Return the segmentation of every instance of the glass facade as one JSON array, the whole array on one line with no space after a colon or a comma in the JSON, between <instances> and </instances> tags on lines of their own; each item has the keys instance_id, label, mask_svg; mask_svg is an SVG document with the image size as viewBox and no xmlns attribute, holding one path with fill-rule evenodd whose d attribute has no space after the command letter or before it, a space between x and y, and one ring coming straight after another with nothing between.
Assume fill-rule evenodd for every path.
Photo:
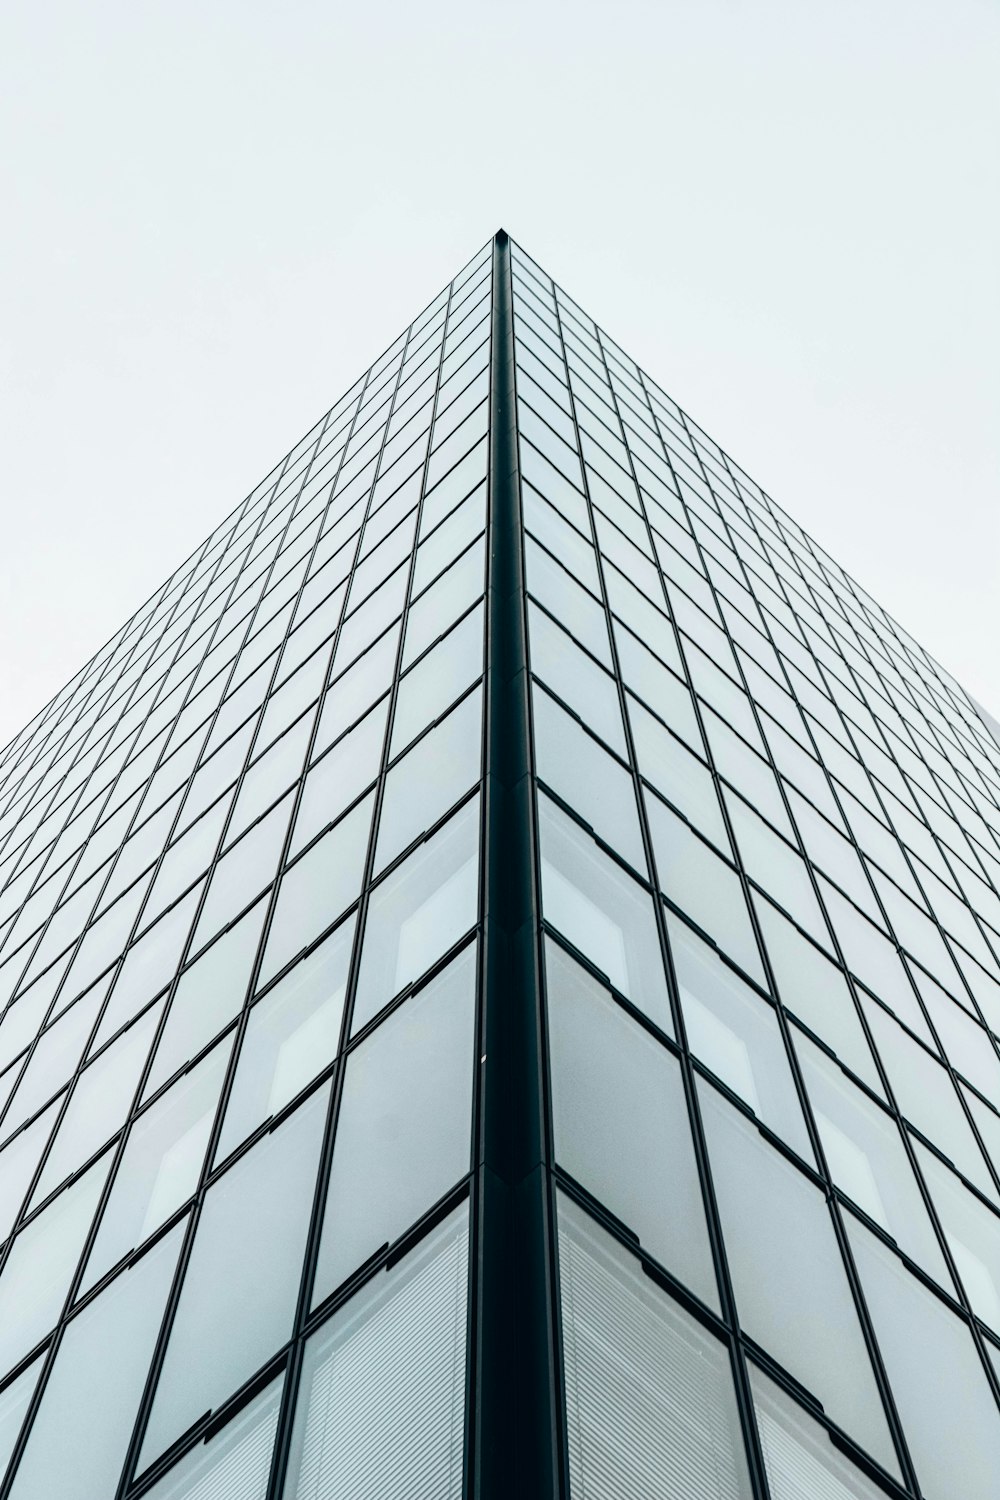
<instances>
[{"instance_id":1,"label":"glass facade","mask_svg":"<svg viewBox=\"0 0 1000 1500\"><path fill-rule=\"evenodd\" d=\"M565 1495L577 1500L849 1500L994 1500L1000 1483L1000 750L990 720L957 684L501 231L0 758L0 1500L170 1500Z\"/></svg>"}]
</instances>

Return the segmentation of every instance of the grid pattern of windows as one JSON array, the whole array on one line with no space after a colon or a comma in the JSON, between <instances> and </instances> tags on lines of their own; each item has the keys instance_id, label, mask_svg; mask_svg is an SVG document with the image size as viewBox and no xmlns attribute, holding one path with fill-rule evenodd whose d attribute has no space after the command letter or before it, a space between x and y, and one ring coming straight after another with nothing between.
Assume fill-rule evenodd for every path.
<instances>
[{"instance_id":1,"label":"grid pattern of windows","mask_svg":"<svg viewBox=\"0 0 1000 1500\"><path fill-rule=\"evenodd\" d=\"M492 260L487 246L4 755L0 771L0 1465L10 1496L206 1495L320 1495L337 1478L355 1493L410 1494L458 1494L463 1470L467 1232L475 1072ZM387 1405L399 1399L436 1416L436 1444L417 1417L390 1432ZM411 1339L425 1348L425 1365L397 1368ZM364 1376L348 1419L343 1391Z\"/></svg>"},{"instance_id":2,"label":"grid pattern of windows","mask_svg":"<svg viewBox=\"0 0 1000 1500\"><path fill-rule=\"evenodd\" d=\"M498 1114L537 1116L542 1206L522 1236L540 1268L538 1297L519 1296L515 1316L547 1328L554 1487L584 1497L993 1500L1000 1467L1000 747L965 692L503 233L480 253L146 605L0 755L0 1499L183 1500L542 1493L541 1480L491 1488L506 1459L484 1461L504 1356L486 1310L499 1253L489 1182L517 1152L496 1150ZM495 980L518 901L529 914L524 1004ZM503 740L527 786L501 798ZM495 870L497 849L524 845L525 867ZM510 1040L518 1005L538 1058ZM523 1400L538 1401L539 1377L514 1366Z\"/></svg>"},{"instance_id":3,"label":"grid pattern of windows","mask_svg":"<svg viewBox=\"0 0 1000 1500\"><path fill-rule=\"evenodd\" d=\"M950 678L515 245L511 252L517 402L555 1179L570 1487L574 1495L827 1497L902 1493L989 1500L1000 1470L1000 752L973 704Z\"/></svg>"}]
</instances>

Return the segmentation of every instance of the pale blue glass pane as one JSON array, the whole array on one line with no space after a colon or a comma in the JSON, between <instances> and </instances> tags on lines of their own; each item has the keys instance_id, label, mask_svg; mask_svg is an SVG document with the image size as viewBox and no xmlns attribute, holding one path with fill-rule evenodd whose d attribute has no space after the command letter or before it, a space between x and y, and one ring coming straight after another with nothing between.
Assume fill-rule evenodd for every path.
<instances>
[{"instance_id":1,"label":"pale blue glass pane","mask_svg":"<svg viewBox=\"0 0 1000 1500\"><path fill-rule=\"evenodd\" d=\"M827 1205L820 1191L760 1136L759 1132L709 1085L698 1086L729 1266L742 1328L823 1405L826 1412L894 1475L898 1475L894 1451ZM827 1356L831 1346L839 1351L836 1361Z\"/></svg>"},{"instance_id":2,"label":"pale blue glass pane","mask_svg":"<svg viewBox=\"0 0 1000 1500\"><path fill-rule=\"evenodd\" d=\"M390 1016L349 1057L340 1108L313 1302L321 1301L382 1244L392 1242L469 1170L475 1014L476 948L473 944L427 985Z\"/></svg>"},{"instance_id":3,"label":"pale blue glass pane","mask_svg":"<svg viewBox=\"0 0 1000 1500\"><path fill-rule=\"evenodd\" d=\"M258 982L264 984L336 919L360 895L374 800L374 792L358 804L285 872L279 892Z\"/></svg>"},{"instance_id":4,"label":"pale blue glass pane","mask_svg":"<svg viewBox=\"0 0 1000 1500\"><path fill-rule=\"evenodd\" d=\"M242 1009L266 911L266 901L261 901L183 972L174 994L145 1088L144 1098L150 1097L180 1066L199 1052Z\"/></svg>"},{"instance_id":5,"label":"pale blue glass pane","mask_svg":"<svg viewBox=\"0 0 1000 1500\"><path fill-rule=\"evenodd\" d=\"M466 1373L468 1254L468 1207L463 1205L386 1273L379 1273L314 1334L306 1349L283 1500L317 1500L320 1496L376 1497L380 1500L413 1500L417 1496L435 1500L458 1500L462 1494Z\"/></svg>"},{"instance_id":6,"label":"pale blue glass pane","mask_svg":"<svg viewBox=\"0 0 1000 1500\"><path fill-rule=\"evenodd\" d=\"M550 940L546 940L545 955L556 1157L560 1165L632 1231L643 1246L717 1311L719 1306L714 1269L678 1060L629 1016L594 979Z\"/></svg>"},{"instance_id":7,"label":"pale blue glass pane","mask_svg":"<svg viewBox=\"0 0 1000 1500\"><path fill-rule=\"evenodd\" d=\"M20 1431L26 1411L42 1368L43 1358L39 1357L23 1370L10 1385L0 1393L0 1482L2 1482Z\"/></svg>"},{"instance_id":8,"label":"pale blue glass pane","mask_svg":"<svg viewBox=\"0 0 1000 1500\"><path fill-rule=\"evenodd\" d=\"M139 1460L141 1471L205 1412L219 1406L274 1353L290 1335L329 1090L324 1088L234 1165L210 1190L203 1206Z\"/></svg>"},{"instance_id":9,"label":"pale blue glass pane","mask_svg":"<svg viewBox=\"0 0 1000 1500\"><path fill-rule=\"evenodd\" d=\"M593 840L541 792L538 797L543 913L546 919L576 946L615 987L667 1032L672 1032L667 991L652 902L648 893L595 844Z\"/></svg>"},{"instance_id":10,"label":"pale blue glass pane","mask_svg":"<svg viewBox=\"0 0 1000 1500\"><path fill-rule=\"evenodd\" d=\"M190 1451L161 1480L144 1493L148 1500L265 1500L283 1381L283 1374L269 1385L226 1426Z\"/></svg>"},{"instance_id":11,"label":"pale blue glass pane","mask_svg":"<svg viewBox=\"0 0 1000 1500\"><path fill-rule=\"evenodd\" d=\"M422 975L438 957L476 923L478 909L479 798L478 794L429 839L419 846L373 890L369 904L351 1032L359 1031L392 997Z\"/></svg>"},{"instance_id":12,"label":"pale blue glass pane","mask_svg":"<svg viewBox=\"0 0 1000 1500\"><path fill-rule=\"evenodd\" d=\"M355 921L351 917L291 970L250 1011L215 1159L221 1162L257 1125L282 1109L337 1055Z\"/></svg>"},{"instance_id":13,"label":"pale blue glass pane","mask_svg":"<svg viewBox=\"0 0 1000 1500\"><path fill-rule=\"evenodd\" d=\"M437 821L478 781L481 773L483 724L483 697L481 689L476 689L415 743L386 776L374 865L375 875Z\"/></svg>"},{"instance_id":14,"label":"pale blue glass pane","mask_svg":"<svg viewBox=\"0 0 1000 1500\"><path fill-rule=\"evenodd\" d=\"M10 1493L15 1500L51 1500L55 1495L73 1496L73 1500L106 1500L114 1494L135 1419L182 1238L183 1225L178 1225L133 1267L121 1273L69 1326L60 1348Z\"/></svg>"},{"instance_id":15,"label":"pale blue glass pane","mask_svg":"<svg viewBox=\"0 0 1000 1500\"><path fill-rule=\"evenodd\" d=\"M81 1286L81 1294L96 1283L110 1268L142 1244L193 1194L198 1184L231 1047L231 1038L226 1038L191 1070L185 1073L133 1123L97 1233Z\"/></svg>"},{"instance_id":16,"label":"pale blue glass pane","mask_svg":"<svg viewBox=\"0 0 1000 1500\"><path fill-rule=\"evenodd\" d=\"M0 1379L52 1328L60 1315L111 1161L108 1153L44 1210L16 1237L0 1278Z\"/></svg>"}]
</instances>

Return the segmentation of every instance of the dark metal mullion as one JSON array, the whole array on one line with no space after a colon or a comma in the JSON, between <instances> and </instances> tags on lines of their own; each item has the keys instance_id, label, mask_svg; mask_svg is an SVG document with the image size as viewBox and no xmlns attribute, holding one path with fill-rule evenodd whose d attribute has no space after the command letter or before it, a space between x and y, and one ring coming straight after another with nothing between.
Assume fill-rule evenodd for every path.
<instances>
[{"instance_id":1,"label":"dark metal mullion","mask_svg":"<svg viewBox=\"0 0 1000 1500\"><path fill-rule=\"evenodd\" d=\"M789 1023L779 1005L775 1010L786 1054L814 1154L828 1180L825 1196L842 1263L854 1300L860 1328L868 1350L874 1377L882 1399L888 1428L907 1488L920 1493L902 1424L868 1311L825 1157L797 1056L791 1042ZM843 959L833 926L820 897L815 873L807 856L802 856L809 881L825 918L838 959L843 965ZM769 958L752 902L748 898L747 905L758 941L772 993L777 994ZM775 777L787 813L791 814L787 794L774 762L766 736L762 736L767 760ZM737 656L737 668L758 727L761 709L747 687L742 667ZM729 527L719 512L720 520L732 545ZM705 468L699 459L703 476L711 491ZM700 541L694 540L703 561ZM880 1066L877 1050L872 1047L873 1055ZM734 552L742 564L742 555L734 547ZM863 1015L861 1019L867 1037L868 1031ZM664 448L670 463L668 446L664 440ZM797 825L791 820L798 838Z\"/></svg>"},{"instance_id":2,"label":"dark metal mullion","mask_svg":"<svg viewBox=\"0 0 1000 1500\"><path fill-rule=\"evenodd\" d=\"M489 441L489 574L487 590L485 764L481 849L483 933L480 964L480 1054L477 1102L468 1386L470 1425L467 1437L465 1494L472 1500L564 1495L569 1487L565 1447L550 1121L547 1104L547 1046L541 994L541 936L526 639L526 603L516 408L510 241L503 229L494 238Z\"/></svg>"},{"instance_id":3,"label":"dark metal mullion","mask_svg":"<svg viewBox=\"0 0 1000 1500\"><path fill-rule=\"evenodd\" d=\"M362 881L356 915L339 1042L330 1081L330 1095L322 1139L285 1381L283 1386L267 1494L276 1499L283 1487L289 1456L305 1347L311 1329L310 1308L324 1219L329 1175L332 1164L337 1119L349 1052L350 1030L367 906L367 888L371 875L391 728L392 708L397 690L399 663L403 647L408 598L404 595L393 681L389 690L389 702ZM408 329L365 509L365 517L358 534L337 640L350 604L350 587L358 562L397 395L411 335ZM407 585L408 594L419 535L423 498L417 503ZM449 284L441 330L438 371L443 358L452 290ZM432 411L423 463L424 478L429 457L434 415ZM310 749L314 741L321 716L317 712ZM433 400L436 409L437 386ZM335 657L336 640L331 658Z\"/></svg>"},{"instance_id":4,"label":"dark metal mullion","mask_svg":"<svg viewBox=\"0 0 1000 1500\"><path fill-rule=\"evenodd\" d=\"M741 1354L737 1310L720 1215L710 1172L708 1149L668 935L651 831L647 816L614 629L586 469L581 445L581 469L599 574L620 709L631 768L633 790L651 882L653 886L652 904L679 1052L678 1059L706 1222L723 1319L728 1329L726 1341L751 1483L756 1496L768 1496L763 1454L758 1441L751 1390ZM659 572L653 536L629 450L625 443L638 510L645 527L650 553ZM557 303L557 319L563 351L572 417L579 434L575 399L562 332L562 316ZM621 418L603 347L599 344L611 402L621 428ZM667 617L676 634L676 623L671 612ZM692 705L697 704L692 690Z\"/></svg>"}]
</instances>

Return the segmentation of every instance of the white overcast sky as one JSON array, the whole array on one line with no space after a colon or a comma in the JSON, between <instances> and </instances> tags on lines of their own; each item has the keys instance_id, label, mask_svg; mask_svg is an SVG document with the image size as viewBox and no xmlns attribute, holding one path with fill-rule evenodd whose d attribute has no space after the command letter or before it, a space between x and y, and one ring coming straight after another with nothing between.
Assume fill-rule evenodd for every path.
<instances>
[{"instance_id":1,"label":"white overcast sky","mask_svg":"<svg viewBox=\"0 0 1000 1500\"><path fill-rule=\"evenodd\" d=\"M43 705L501 224L988 708L1000 713L1000 362L1000 5L994 0L701 0L352 4L313 0L6 0L0 25L0 458L0 745Z\"/></svg>"}]
</instances>

